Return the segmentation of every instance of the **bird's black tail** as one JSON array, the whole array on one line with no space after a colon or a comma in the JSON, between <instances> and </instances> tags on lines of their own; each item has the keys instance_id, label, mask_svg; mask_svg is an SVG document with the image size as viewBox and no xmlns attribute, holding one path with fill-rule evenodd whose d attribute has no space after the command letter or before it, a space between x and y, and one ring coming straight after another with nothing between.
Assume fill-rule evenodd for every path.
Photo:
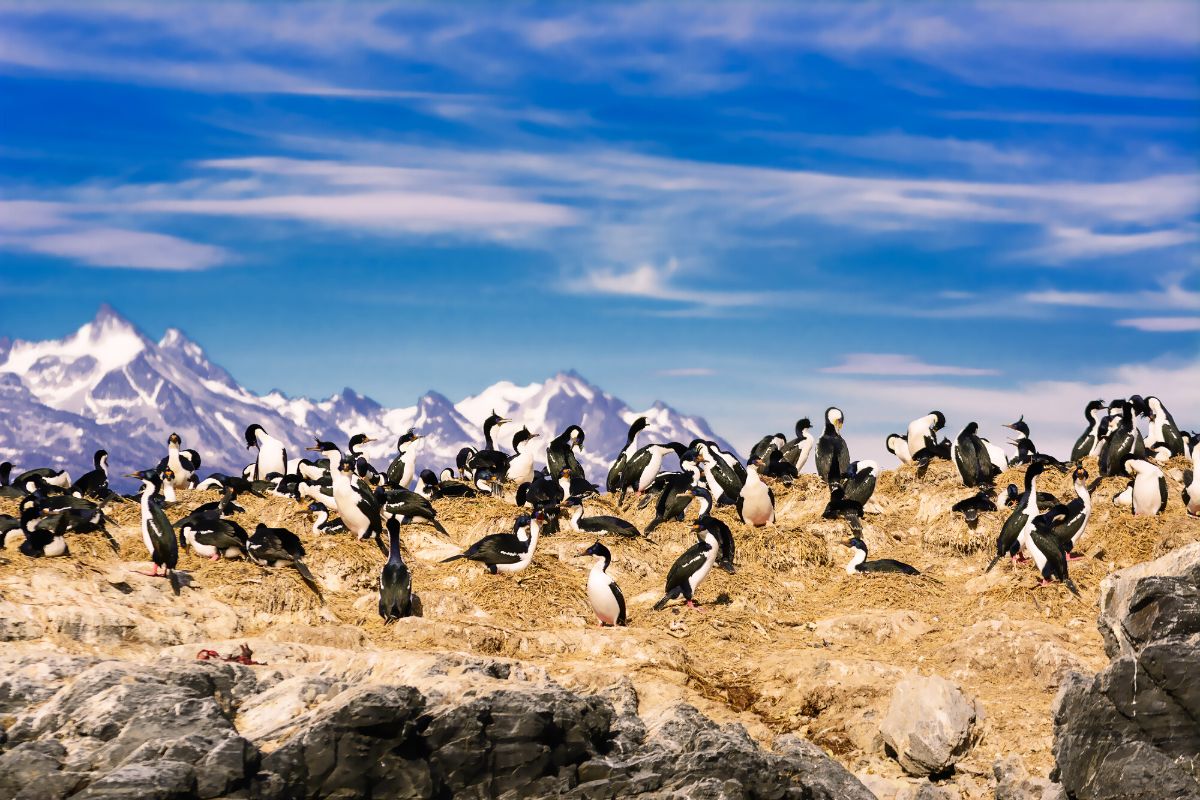
<instances>
[{"instance_id":1,"label":"bird's black tail","mask_svg":"<svg viewBox=\"0 0 1200 800\"><path fill-rule=\"evenodd\" d=\"M295 568L307 585L319 596L322 595L320 586L306 564L299 560L293 560L292 563Z\"/></svg>"},{"instance_id":2,"label":"bird's black tail","mask_svg":"<svg viewBox=\"0 0 1200 800\"><path fill-rule=\"evenodd\" d=\"M431 518L429 521L432 526L441 534L444 536L449 537L449 533L447 529L435 518Z\"/></svg>"},{"instance_id":3,"label":"bird's black tail","mask_svg":"<svg viewBox=\"0 0 1200 800\"><path fill-rule=\"evenodd\" d=\"M969 508L964 510L964 515L968 524L973 524L977 522L979 514L979 510L974 508Z\"/></svg>"},{"instance_id":4,"label":"bird's black tail","mask_svg":"<svg viewBox=\"0 0 1200 800\"><path fill-rule=\"evenodd\" d=\"M168 569L168 575L169 581L173 592L175 596L179 596L181 592L181 584L178 573L173 569Z\"/></svg>"},{"instance_id":5,"label":"bird's black tail","mask_svg":"<svg viewBox=\"0 0 1200 800\"><path fill-rule=\"evenodd\" d=\"M1003 553L996 555L989 564L985 570L985 573L989 572L993 569L1003 556Z\"/></svg>"},{"instance_id":6,"label":"bird's black tail","mask_svg":"<svg viewBox=\"0 0 1200 800\"><path fill-rule=\"evenodd\" d=\"M464 554L458 554L442 560L441 563L447 563L465 558Z\"/></svg>"},{"instance_id":7,"label":"bird's black tail","mask_svg":"<svg viewBox=\"0 0 1200 800\"><path fill-rule=\"evenodd\" d=\"M1077 587L1072 580L1068 577L1064 577L1063 582L1072 593L1077 597L1082 597Z\"/></svg>"},{"instance_id":8,"label":"bird's black tail","mask_svg":"<svg viewBox=\"0 0 1200 800\"><path fill-rule=\"evenodd\" d=\"M115 553L119 554L120 550L119 545L115 538L105 529L101 529L100 533L104 536Z\"/></svg>"},{"instance_id":9,"label":"bird's black tail","mask_svg":"<svg viewBox=\"0 0 1200 800\"><path fill-rule=\"evenodd\" d=\"M657 528L663 520L657 517L656 517L646 526L644 533L647 535Z\"/></svg>"},{"instance_id":10,"label":"bird's black tail","mask_svg":"<svg viewBox=\"0 0 1200 800\"><path fill-rule=\"evenodd\" d=\"M653 606L653 610L661 610L673 599L678 596L678 590L673 590L667 592L662 599Z\"/></svg>"},{"instance_id":11,"label":"bird's black tail","mask_svg":"<svg viewBox=\"0 0 1200 800\"><path fill-rule=\"evenodd\" d=\"M862 533L863 529L861 518L854 514L845 516L851 530L857 535Z\"/></svg>"}]
</instances>

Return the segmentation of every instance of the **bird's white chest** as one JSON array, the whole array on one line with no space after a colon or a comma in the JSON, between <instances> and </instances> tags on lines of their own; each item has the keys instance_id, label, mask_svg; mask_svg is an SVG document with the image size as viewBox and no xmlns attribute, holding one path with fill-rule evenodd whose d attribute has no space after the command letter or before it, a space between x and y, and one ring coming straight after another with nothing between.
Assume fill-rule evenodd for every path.
<instances>
[{"instance_id":1,"label":"bird's white chest","mask_svg":"<svg viewBox=\"0 0 1200 800\"><path fill-rule=\"evenodd\" d=\"M532 452L521 452L510 461L508 476L509 479L519 484L531 481L533 476L534 462L534 458Z\"/></svg>"},{"instance_id":2,"label":"bird's white chest","mask_svg":"<svg viewBox=\"0 0 1200 800\"><path fill-rule=\"evenodd\" d=\"M1157 475L1142 473L1135 476L1132 494L1132 506L1134 515L1153 515L1159 512L1162 500Z\"/></svg>"},{"instance_id":3,"label":"bird's white chest","mask_svg":"<svg viewBox=\"0 0 1200 800\"><path fill-rule=\"evenodd\" d=\"M637 488L639 492L646 490L657 475L661 467L664 456L662 452L656 452L651 454L650 460L646 467L640 475Z\"/></svg>"},{"instance_id":4,"label":"bird's white chest","mask_svg":"<svg viewBox=\"0 0 1200 800\"><path fill-rule=\"evenodd\" d=\"M813 437L807 431L799 446L799 450L796 462L796 467L798 471L802 470L811 454L815 441Z\"/></svg>"},{"instance_id":5,"label":"bird's white chest","mask_svg":"<svg viewBox=\"0 0 1200 800\"><path fill-rule=\"evenodd\" d=\"M699 586L709 573L718 553L718 544L714 538L710 536L707 540L711 548L706 552L704 561L696 571L689 576L688 581L693 591Z\"/></svg>"},{"instance_id":6,"label":"bird's white chest","mask_svg":"<svg viewBox=\"0 0 1200 800\"><path fill-rule=\"evenodd\" d=\"M610 625L615 625L619 612L619 606L611 588L612 580L598 565L590 573L587 586L588 599L593 609L601 621Z\"/></svg>"},{"instance_id":7,"label":"bird's white chest","mask_svg":"<svg viewBox=\"0 0 1200 800\"><path fill-rule=\"evenodd\" d=\"M742 507L742 515L749 524L756 526L763 526L774 520L774 511L770 496L768 487L758 479L748 479L741 492L743 502Z\"/></svg>"},{"instance_id":8,"label":"bird's white chest","mask_svg":"<svg viewBox=\"0 0 1200 800\"><path fill-rule=\"evenodd\" d=\"M517 562L509 564L501 564L496 566L497 571L504 574L512 574L523 570L531 563L538 539L538 535L535 531L531 536L526 551Z\"/></svg>"}]
</instances>

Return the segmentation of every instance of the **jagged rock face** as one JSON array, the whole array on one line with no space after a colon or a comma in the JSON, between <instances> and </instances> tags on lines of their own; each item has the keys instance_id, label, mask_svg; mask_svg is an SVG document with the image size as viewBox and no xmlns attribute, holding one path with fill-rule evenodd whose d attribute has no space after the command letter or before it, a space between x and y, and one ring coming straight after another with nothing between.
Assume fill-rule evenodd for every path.
<instances>
[{"instance_id":1,"label":"jagged rock face","mask_svg":"<svg viewBox=\"0 0 1200 800\"><path fill-rule=\"evenodd\" d=\"M977 724L982 721L982 707L977 701L965 695L957 686L937 676L911 675L896 686L887 715L880 726L880 732L903 769L911 775L927 775L940 773L951 767L969 750L977 736Z\"/></svg>"},{"instance_id":2,"label":"jagged rock face","mask_svg":"<svg viewBox=\"0 0 1200 800\"><path fill-rule=\"evenodd\" d=\"M287 676L282 670L223 663L165 660L144 664L73 657L22 657L0 662L7 684L0 687L11 723L0 735L0 796L30 798L188 798L253 797L262 800L308 797L432 798L438 797L713 798L795 798L799 800L871 800L872 796L858 781L816 747L795 737L780 737L773 753L760 748L739 725L719 726L688 705L672 706L650 731L637 715L637 697L628 681L618 683L607 696L576 694L511 664L441 655L414 681L422 686L337 681L327 677ZM457 683L446 683L446 674L455 671Z\"/></svg>"},{"instance_id":3,"label":"jagged rock face","mask_svg":"<svg viewBox=\"0 0 1200 800\"><path fill-rule=\"evenodd\" d=\"M1200 681L1195 680L1200 658L1200 544L1193 544L1156 560L1111 575L1102 589L1102 612L1099 625L1112 663L1095 676L1075 675L1062 689L1055 710L1055 755L1058 777L1069 796L1078 800L1193 800L1200 797Z\"/></svg>"}]
</instances>

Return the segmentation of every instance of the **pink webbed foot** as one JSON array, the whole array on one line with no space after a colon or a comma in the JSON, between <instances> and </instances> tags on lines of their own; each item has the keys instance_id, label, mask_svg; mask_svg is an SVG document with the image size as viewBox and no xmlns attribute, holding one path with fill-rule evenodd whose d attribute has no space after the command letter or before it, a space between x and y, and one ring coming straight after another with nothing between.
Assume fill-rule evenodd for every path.
<instances>
[{"instance_id":1,"label":"pink webbed foot","mask_svg":"<svg viewBox=\"0 0 1200 800\"><path fill-rule=\"evenodd\" d=\"M214 562L220 560L220 554L218 553L214 553L213 555L209 557L209 560Z\"/></svg>"}]
</instances>

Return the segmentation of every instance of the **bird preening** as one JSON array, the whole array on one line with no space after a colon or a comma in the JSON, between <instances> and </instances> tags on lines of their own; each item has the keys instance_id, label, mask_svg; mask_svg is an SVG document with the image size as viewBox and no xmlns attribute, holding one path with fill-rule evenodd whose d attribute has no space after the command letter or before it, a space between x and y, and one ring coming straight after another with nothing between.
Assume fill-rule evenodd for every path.
<instances>
[{"instance_id":1,"label":"bird preening","mask_svg":"<svg viewBox=\"0 0 1200 800\"><path fill-rule=\"evenodd\" d=\"M135 495L119 495L110 482L110 461L120 461L120 451L95 450L90 469L73 482L66 470L42 466L16 471L11 462L0 463L0 497L17 502L17 515L0 515L0 548L33 559L72 558L75 538L97 533L118 553L109 513L117 504L138 504L140 538L150 562L145 575L166 579L177 596L189 585L184 555L215 571L231 560L293 572L320 598L323 585L305 560L313 544L337 537L379 549L378 614L388 627L422 611L415 589L442 563L473 562L480 580L510 580L515 588L550 559L538 545L549 537L583 538L577 555L592 559L583 585L590 613L602 627L621 627L631 622L617 575L629 580L627 548L647 546L676 556L662 581L662 597L638 619L646 625L676 600L695 610L711 600L708 580L715 565L728 574L719 583L726 592L751 579L734 566L740 536L772 537L777 548L788 548L790 537L807 533L848 549L844 572L855 580L926 580L926 570L893 558L871 558L867 540L893 548L873 533L873 523L894 514L875 496L887 473L875 459L852 459L843 409L827 407L818 433L807 416L796 420L793 437L768 432L755 443L744 461L716 441L697 438L685 443L660 436L646 416L630 418L623 446L613 455L602 487L588 479L585 429L575 423L546 438L523 423L504 446L497 431L520 423L493 411L484 421L482 442L462 449L451 464L421 464L421 433L413 427L382 439L396 446L385 467L378 470L368 456L377 437L359 432L344 443L320 436L304 451L313 457L288 460L288 446L255 422L244 428L244 440L254 459L237 474L213 472L201 479L202 456L176 431L167 436L165 453L156 466L124 473L140 483ZM1002 426L1012 433L1007 448L984 437L977 419L951 429L942 410L929 411L883 439L883 448L914 476L908 492L919 501L937 461L954 465L937 479L968 491L949 506L949 519L962 518L970 535L995 536L987 572L1006 559L1036 567L1038 588L1059 584L1081 597L1081 584L1068 572L1095 536L1094 503L1098 490L1133 517L1164 514L1178 492L1187 515L1200 518L1199 433L1181 430L1159 397L1135 395L1110 401L1090 400L1083 411L1085 425L1065 461L1035 445L1033 425L1023 415ZM496 503L508 516L482 538L466 541L439 516L462 503ZM295 530L246 512L247 498L294 504L305 521ZM795 507L816 490L820 519L801 522ZM1061 475L1070 479L1064 496L1045 490ZM1181 471L1166 464L1174 457L1190 462ZM906 547L921 560L920 541ZM811 457L816 476L803 475ZM213 491L218 499L195 500Z\"/></svg>"}]
</instances>

